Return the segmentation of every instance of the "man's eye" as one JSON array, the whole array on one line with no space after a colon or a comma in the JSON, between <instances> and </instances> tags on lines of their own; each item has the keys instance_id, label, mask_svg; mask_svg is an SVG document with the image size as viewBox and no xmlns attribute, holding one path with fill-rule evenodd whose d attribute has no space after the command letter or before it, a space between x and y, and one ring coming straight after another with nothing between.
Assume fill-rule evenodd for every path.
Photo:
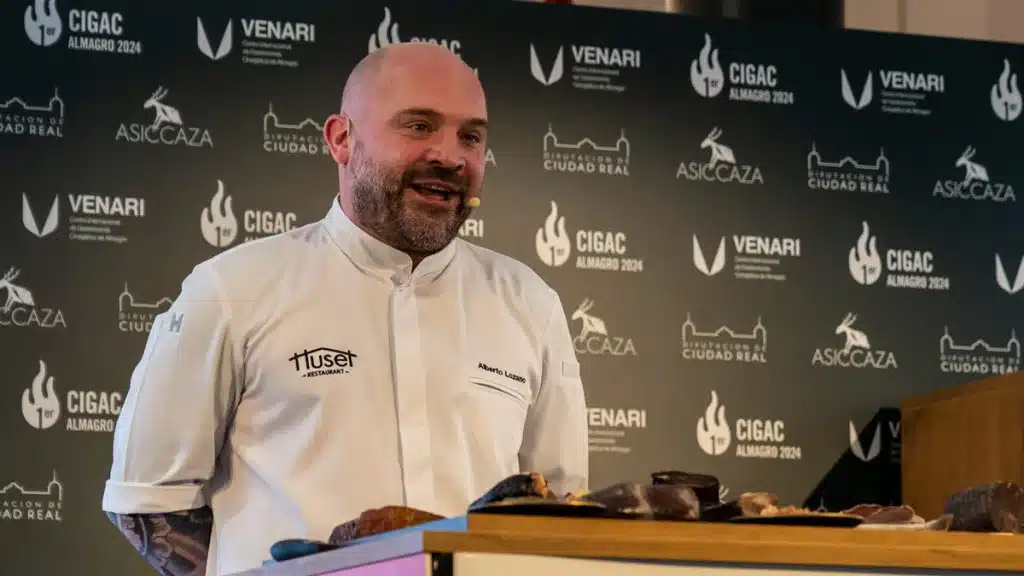
<instances>
[{"instance_id":1,"label":"man's eye","mask_svg":"<svg viewBox=\"0 0 1024 576\"><path fill-rule=\"evenodd\" d=\"M429 130L429 124L422 122L416 122L409 125L411 129L418 130Z\"/></svg>"}]
</instances>

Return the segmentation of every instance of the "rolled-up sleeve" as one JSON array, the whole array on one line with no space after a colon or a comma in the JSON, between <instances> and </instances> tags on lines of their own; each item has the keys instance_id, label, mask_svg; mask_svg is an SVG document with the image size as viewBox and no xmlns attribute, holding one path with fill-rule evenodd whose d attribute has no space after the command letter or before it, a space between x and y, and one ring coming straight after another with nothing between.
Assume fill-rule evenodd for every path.
<instances>
[{"instance_id":1,"label":"rolled-up sleeve","mask_svg":"<svg viewBox=\"0 0 1024 576\"><path fill-rule=\"evenodd\" d=\"M217 457L239 396L241 375L240 351L232 338L230 304L211 265L204 263L196 267L183 282L180 293L170 309L155 318L141 359L133 371L129 388L113 435L113 462L102 500L102 510L114 513L159 513L198 508L206 504L205 487L214 474Z\"/></svg>"},{"instance_id":2,"label":"rolled-up sleeve","mask_svg":"<svg viewBox=\"0 0 1024 576\"><path fill-rule=\"evenodd\" d=\"M528 414L520 456L521 470L541 472L557 495L588 488L589 469L588 434L584 391L580 371L564 311L559 297L553 293L551 309L542 341L543 371L542 381L535 400Z\"/></svg>"}]
</instances>

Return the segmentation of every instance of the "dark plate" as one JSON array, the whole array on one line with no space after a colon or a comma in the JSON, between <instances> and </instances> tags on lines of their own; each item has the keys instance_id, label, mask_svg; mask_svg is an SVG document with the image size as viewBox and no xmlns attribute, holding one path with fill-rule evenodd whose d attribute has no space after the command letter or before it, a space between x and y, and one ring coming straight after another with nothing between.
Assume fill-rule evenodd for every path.
<instances>
[{"instance_id":1,"label":"dark plate","mask_svg":"<svg viewBox=\"0 0 1024 576\"><path fill-rule=\"evenodd\" d=\"M581 501L570 503L554 500L548 500L540 498L517 498L502 501L471 509L468 511L472 514L484 513L506 515L521 515L559 517L616 518L629 518L629 516L611 511L604 506L596 503Z\"/></svg>"},{"instance_id":2,"label":"dark plate","mask_svg":"<svg viewBox=\"0 0 1024 576\"><path fill-rule=\"evenodd\" d=\"M864 519L853 516L815 514L762 516L752 517L734 517L727 522L750 524L825 527L856 527L862 523Z\"/></svg>"}]
</instances>

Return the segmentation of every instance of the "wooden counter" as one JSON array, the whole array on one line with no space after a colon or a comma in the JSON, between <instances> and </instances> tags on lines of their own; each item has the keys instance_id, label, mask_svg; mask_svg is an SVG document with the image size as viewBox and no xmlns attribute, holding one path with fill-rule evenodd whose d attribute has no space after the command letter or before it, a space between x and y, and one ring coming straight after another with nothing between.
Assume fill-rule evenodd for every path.
<instances>
[{"instance_id":1,"label":"wooden counter","mask_svg":"<svg viewBox=\"0 0 1024 576\"><path fill-rule=\"evenodd\" d=\"M362 544L242 573L246 576L308 576L340 573L345 569L418 554L460 554L471 553L572 558L588 558L670 562L743 564L749 568L788 568L785 572L798 574L812 568L868 568L867 573L888 569L944 571L995 571L1024 573L1024 537L1018 535L864 530L848 528L817 528L711 523L549 518L517 516L474 515L437 522L371 539Z\"/></svg>"}]
</instances>

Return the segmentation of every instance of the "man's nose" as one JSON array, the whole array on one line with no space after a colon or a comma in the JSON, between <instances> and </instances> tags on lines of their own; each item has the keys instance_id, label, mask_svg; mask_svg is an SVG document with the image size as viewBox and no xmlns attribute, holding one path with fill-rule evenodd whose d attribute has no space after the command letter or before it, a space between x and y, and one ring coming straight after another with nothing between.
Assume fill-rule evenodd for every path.
<instances>
[{"instance_id":1,"label":"man's nose","mask_svg":"<svg viewBox=\"0 0 1024 576\"><path fill-rule=\"evenodd\" d=\"M426 159L430 162L443 165L445 167L454 170L461 170L465 165L466 152L462 147L458 133L455 131L441 130L436 132L430 142L426 155Z\"/></svg>"}]
</instances>

